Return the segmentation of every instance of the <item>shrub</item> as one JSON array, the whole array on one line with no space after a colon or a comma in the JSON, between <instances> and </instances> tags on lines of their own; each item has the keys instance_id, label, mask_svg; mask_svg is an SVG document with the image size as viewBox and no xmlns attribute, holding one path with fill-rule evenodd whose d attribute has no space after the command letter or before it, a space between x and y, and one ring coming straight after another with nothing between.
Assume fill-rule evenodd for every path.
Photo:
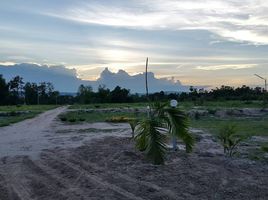
<instances>
[{"instance_id":1,"label":"shrub","mask_svg":"<svg viewBox=\"0 0 268 200\"><path fill-rule=\"evenodd\" d=\"M79 121L85 121L85 118L79 118Z\"/></svg>"}]
</instances>

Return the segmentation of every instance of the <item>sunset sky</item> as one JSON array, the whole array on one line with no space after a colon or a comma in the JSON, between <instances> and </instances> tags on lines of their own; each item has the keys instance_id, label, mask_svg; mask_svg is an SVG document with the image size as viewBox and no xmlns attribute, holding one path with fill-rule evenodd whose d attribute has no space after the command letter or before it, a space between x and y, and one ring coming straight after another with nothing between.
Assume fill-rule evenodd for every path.
<instances>
[{"instance_id":1,"label":"sunset sky","mask_svg":"<svg viewBox=\"0 0 268 200\"><path fill-rule=\"evenodd\" d=\"M163 1L157 0L95 0L0 0L0 64L23 63L33 63L53 65L63 65L69 68L77 68L78 76L83 79L92 80L97 78L102 70L107 67L115 72L122 69L131 74L143 72L146 57L149 57L149 70L155 73L156 77L173 77L184 84L193 85L204 85L219 86L223 84L237 86L244 84L262 86L263 82L252 74L256 73L268 78L268 0L262 0L167 0Z\"/></svg>"}]
</instances>

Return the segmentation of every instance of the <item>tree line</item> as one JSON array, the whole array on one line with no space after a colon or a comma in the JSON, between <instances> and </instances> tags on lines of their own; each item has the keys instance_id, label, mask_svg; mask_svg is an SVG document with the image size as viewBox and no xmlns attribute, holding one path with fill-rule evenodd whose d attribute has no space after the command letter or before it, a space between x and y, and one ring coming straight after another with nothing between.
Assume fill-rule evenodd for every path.
<instances>
[{"instance_id":1,"label":"tree line","mask_svg":"<svg viewBox=\"0 0 268 200\"><path fill-rule=\"evenodd\" d=\"M35 83L28 82L24 82L22 77L18 76L17 76L13 78L8 82L4 79L2 75L0 75L0 105L14 105L25 104L29 105L42 104L57 104L58 98L60 93L58 91L54 90L54 87L52 83L48 82L40 82L39 84Z\"/></svg>"},{"instance_id":2,"label":"tree line","mask_svg":"<svg viewBox=\"0 0 268 200\"><path fill-rule=\"evenodd\" d=\"M145 94L131 94L129 89L123 88L116 86L112 91L103 85L99 86L96 92L94 92L92 87L87 85L80 85L76 95L64 95L55 90L53 84L49 82L32 83L28 82L24 83L23 78L19 76L15 77L8 82L7 83L0 73L0 105L11 105L26 104L30 105L41 104L69 104L78 103L82 104L99 103L121 103L144 102L148 100ZM238 88L223 85L221 87L210 90L199 89L192 86L189 88L189 92L180 92L167 93L163 91L149 94L149 99L153 101L164 101L172 99L176 99L179 101L193 101L202 104L203 101L239 100L245 101L256 100L267 100L267 92L260 87L251 88L251 87L244 85Z\"/></svg>"}]
</instances>

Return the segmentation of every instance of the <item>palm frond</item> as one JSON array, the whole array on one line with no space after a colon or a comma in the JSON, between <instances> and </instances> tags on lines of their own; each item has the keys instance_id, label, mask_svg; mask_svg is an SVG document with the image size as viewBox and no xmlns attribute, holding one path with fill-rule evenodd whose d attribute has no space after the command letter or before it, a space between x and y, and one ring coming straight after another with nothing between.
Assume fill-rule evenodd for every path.
<instances>
[{"instance_id":1,"label":"palm frond","mask_svg":"<svg viewBox=\"0 0 268 200\"><path fill-rule=\"evenodd\" d=\"M166 143L166 135L162 133L161 132L159 128L159 127L163 126L161 122L155 118L149 118L139 123L139 124L137 129L138 133L135 138L136 140L136 146L139 150L144 151L145 151L148 158L153 161L154 164L163 164L165 156L166 150L165 141Z\"/></svg>"},{"instance_id":2,"label":"palm frond","mask_svg":"<svg viewBox=\"0 0 268 200\"><path fill-rule=\"evenodd\" d=\"M184 112L178 109L170 108L165 108L164 112L166 113L166 117L165 120L167 123L168 128L171 135L176 137L182 139L186 146L186 152L191 152L194 144L194 140L193 136L189 133L188 128L189 127L188 118Z\"/></svg>"}]
</instances>

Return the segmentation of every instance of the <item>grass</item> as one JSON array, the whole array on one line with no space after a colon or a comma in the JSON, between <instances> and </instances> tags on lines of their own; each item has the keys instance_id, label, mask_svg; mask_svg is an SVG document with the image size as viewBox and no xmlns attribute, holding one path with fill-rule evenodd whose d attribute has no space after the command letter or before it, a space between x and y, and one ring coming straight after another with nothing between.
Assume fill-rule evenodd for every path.
<instances>
[{"instance_id":1,"label":"grass","mask_svg":"<svg viewBox=\"0 0 268 200\"><path fill-rule=\"evenodd\" d=\"M218 110L216 109L231 108L262 108L263 106L263 102L261 101L239 101L231 100L229 101L204 101L201 105L201 103L191 101L179 102L179 107L185 110L189 110L195 107L197 107L201 109L213 109ZM93 104L76 104L69 107L71 109L94 109L115 108L145 108L149 104L146 102L142 102L140 103L113 103Z\"/></svg>"},{"instance_id":2,"label":"grass","mask_svg":"<svg viewBox=\"0 0 268 200\"><path fill-rule=\"evenodd\" d=\"M225 119L213 117L202 117L198 120L193 119L189 121L191 127L200 129L207 130L212 134L217 134L221 127L227 124L235 124L238 133L243 135L252 136L268 136L268 115L261 118L229 118ZM66 120L62 120L71 123L80 123L83 121L91 123L96 122L105 122L103 121L113 122L113 119L119 119L134 118L136 113L118 112L114 113L108 112L90 112L76 111L72 111L60 115L60 117L66 118ZM147 113L139 113L140 117L145 117ZM126 120L121 120L124 121Z\"/></svg>"},{"instance_id":3,"label":"grass","mask_svg":"<svg viewBox=\"0 0 268 200\"><path fill-rule=\"evenodd\" d=\"M209 117L202 117L198 120L191 119L190 126L196 128L207 130L212 134L217 134L220 129L225 125L230 124L234 124L236 127L237 133L248 136L268 136L268 116L263 116L265 117L251 118L227 118L221 119L223 118Z\"/></svg>"},{"instance_id":4,"label":"grass","mask_svg":"<svg viewBox=\"0 0 268 200\"><path fill-rule=\"evenodd\" d=\"M0 127L5 126L7 126L13 123L14 123L25 120L26 119L32 118L41 113L47 110L48 110L58 107L54 105L22 105L20 106L0 106L0 112L8 112L13 113L13 116L1 116L0 119ZM17 114L15 113L19 111L30 111L26 113Z\"/></svg>"},{"instance_id":5,"label":"grass","mask_svg":"<svg viewBox=\"0 0 268 200\"><path fill-rule=\"evenodd\" d=\"M104 103L100 104L76 104L69 107L69 109L96 109L113 108L137 108L146 107L147 105L147 103Z\"/></svg>"},{"instance_id":6,"label":"grass","mask_svg":"<svg viewBox=\"0 0 268 200\"><path fill-rule=\"evenodd\" d=\"M110 112L93 112L75 111L71 111L62 114L58 117L65 120L61 120L69 123L78 123L82 121L81 119L83 119L83 121L91 123L96 122L102 122L106 121L110 122L114 120L112 119L120 119L133 118L137 116L135 113L123 112L114 112L116 113ZM139 113L138 115L141 117L145 116L145 113ZM75 121L72 120L75 119Z\"/></svg>"},{"instance_id":7,"label":"grass","mask_svg":"<svg viewBox=\"0 0 268 200\"><path fill-rule=\"evenodd\" d=\"M58 107L59 106L53 105L20 105L18 106L0 106L0 112L4 112L21 111L35 111L40 112L44 111Z\"/></svg>"}]
</instances>

